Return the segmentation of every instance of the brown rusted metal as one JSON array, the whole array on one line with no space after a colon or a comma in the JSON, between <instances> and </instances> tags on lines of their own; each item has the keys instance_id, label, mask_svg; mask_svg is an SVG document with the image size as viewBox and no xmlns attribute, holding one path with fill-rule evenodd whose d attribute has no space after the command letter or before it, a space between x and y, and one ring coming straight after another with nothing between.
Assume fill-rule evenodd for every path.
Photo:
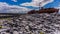
<instances>
[{"instance_id":1,"label":"brown rusted metal","mask_svg":"<svg viewBox=\"0 0 60 34\"><path fill-rule=\"evenodd\" d=\"M60 11L58 10L60 9L52 8L47 8L43 9L37 10L32 10L27 13L29 14L31 14L40 13L38 14L43 13L52 13Z\"/></svg>"}]
</instances>

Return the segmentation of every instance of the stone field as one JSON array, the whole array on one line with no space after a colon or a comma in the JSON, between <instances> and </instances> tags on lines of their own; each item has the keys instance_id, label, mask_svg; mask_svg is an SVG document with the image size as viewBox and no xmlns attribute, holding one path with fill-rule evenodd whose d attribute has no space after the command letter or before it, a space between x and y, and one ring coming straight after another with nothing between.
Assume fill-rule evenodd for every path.
<instances>
[{"instance_id":1,"label":"stone field","mask_svg":"<svg viewBox=\"0 0 60 34\"><path fill-rule=\"evenodd\" d=\"M22 15L15 17L9 19L11 20L7 19L0 19L0 24L1 22L0 27L1 27L0 30L0 34L60 34L60 14L56 13L49 13L51 14L45 13L41 13L43 14L30 14Z\"/></svg>"}]
</instances>

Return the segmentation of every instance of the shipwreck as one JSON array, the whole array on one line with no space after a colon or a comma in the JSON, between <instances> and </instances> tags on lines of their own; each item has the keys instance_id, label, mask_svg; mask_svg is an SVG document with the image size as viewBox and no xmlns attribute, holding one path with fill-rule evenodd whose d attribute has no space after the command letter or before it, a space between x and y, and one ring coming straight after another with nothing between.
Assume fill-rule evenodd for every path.
<instances>
[{"instance_id":1,"label":"shipwreck","mask_svg":"<svg viewBox=\"0 0 60 34\"><path fill-rule=\"evenodd\" d=\"M27 13L30 14L34 14L39 13L37 14L44 13L52 13L60 11L58 10L60 9L52 8L44 8L42 7L41 9L37 10L32 10Z\"/></svg>"}]
</instances>

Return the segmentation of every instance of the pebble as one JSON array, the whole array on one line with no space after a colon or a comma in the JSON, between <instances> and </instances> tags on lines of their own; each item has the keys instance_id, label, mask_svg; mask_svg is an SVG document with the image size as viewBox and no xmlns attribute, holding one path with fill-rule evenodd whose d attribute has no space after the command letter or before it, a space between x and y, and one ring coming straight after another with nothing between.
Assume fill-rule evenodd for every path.
<instances>
[{"instance_id":1,"label":"pebble","mask_svg":"<svg viewBox=\"0 0 60 34\"><path fill-rule=\"evenodd\" d=\"M56 13L46 14L48 13L44 13L40 14L36 14L26 15L22 15L18 17L15 17L11 19L11 24L10 21L6 20L5 22L5 19L3 25L5 25L10 28L11 28L11 30L7 30L3 32L5 33L6 31L6 34L8 33L11 34L41 34L39 33L43 31L43 33L48 34L59 34L60 24L60 15ZM59 17L58 18L58 16L59 16ZM8 24L9 24L9 25L8 26Z\"/></svg>"}]
</instances>

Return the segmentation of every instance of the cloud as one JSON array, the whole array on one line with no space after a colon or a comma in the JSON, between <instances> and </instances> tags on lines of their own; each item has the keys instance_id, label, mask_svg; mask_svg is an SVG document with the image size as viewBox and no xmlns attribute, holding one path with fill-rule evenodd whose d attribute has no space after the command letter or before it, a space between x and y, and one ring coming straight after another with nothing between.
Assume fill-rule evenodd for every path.
<instances>
[{"instance_id":1,"label":"cloud","mask_svg":"<svg viewBox=\"0 0 60 34\"><path fill-rule=\"evenodd\" d=\"M60 4L57 4L59 5L53 8L59 9L59 12L58 12L60 15Z\"/></svg>"},{"instance_id":2,"label":"cloud","mask_svg":"<svg viewBox=\"0 0 60 34\"><path fill-rule=\"evenodd\" d=\"M11 5L13 6L6 4L8 3L3 2L5 3L1 2L0 3L0 13L26 13L32 9L27 8L14 5Z\"/></svg>"},{"instance_id":3,"label":"cloud","mask_svg":"<svg viewBox=\"0 0 60 34\"><path fill-rule=\"evenodd\" d=\"M17 2L17 0L13 0L11 1Z\"/></svg>"},{"instance_id":4,"label":"cloud","mask_svg":"<svg viewBox=\"0 0 60 34\"><path fill-rule=\"evenodd\" d=\"M39 3L41 8L42 7L47 4L53 2L55 0L31 0L33 1L29 3L27 2L19 5L26 6L28 6L39 7Z\"/></svg>"}]
</instances>

